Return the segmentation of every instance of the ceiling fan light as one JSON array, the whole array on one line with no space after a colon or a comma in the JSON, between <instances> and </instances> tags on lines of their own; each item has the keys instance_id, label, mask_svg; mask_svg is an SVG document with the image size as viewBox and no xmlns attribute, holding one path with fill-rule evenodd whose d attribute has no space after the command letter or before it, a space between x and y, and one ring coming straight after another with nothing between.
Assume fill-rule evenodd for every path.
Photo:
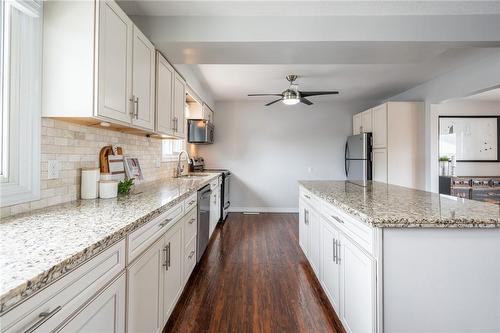
<instances>
[{"instance_id":1,"label":"ceiling fan light","mask_svg":"<svg viewBox=\"0 0 500 333\"><path fill-rule=\"evenodd\" d=\"M294 105L299 103L301 101L297 98L291 98L285 99L284 97L283 102L286 105Z\"/></svg>"}]
</instances>

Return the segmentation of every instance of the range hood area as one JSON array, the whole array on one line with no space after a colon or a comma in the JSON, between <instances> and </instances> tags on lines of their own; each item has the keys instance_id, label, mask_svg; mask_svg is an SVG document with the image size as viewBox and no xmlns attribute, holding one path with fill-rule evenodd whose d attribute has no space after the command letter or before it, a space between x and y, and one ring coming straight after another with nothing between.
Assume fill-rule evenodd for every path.
<instances>
[{"instance_id":1,"label":"range hood area","mask_svg":"<svg viewBox=\"0 0 500 333\"><path fill-rule=\"evenodd\" d=\"M214 133L213 116L214 114L208 105L200 101L195 95L188 92L186 95L186 102L185 111L187 122L187 127L188 131L187 136L188 143L197 144L212 144L214 140Z\"/></svg>"}]
</instances>

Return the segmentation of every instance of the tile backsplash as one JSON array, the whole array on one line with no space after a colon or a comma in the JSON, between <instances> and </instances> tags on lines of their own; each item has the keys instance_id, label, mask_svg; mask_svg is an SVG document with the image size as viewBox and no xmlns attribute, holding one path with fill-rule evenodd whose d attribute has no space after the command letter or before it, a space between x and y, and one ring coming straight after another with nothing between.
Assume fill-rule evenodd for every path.
<instances>
[{"instance_id":1,"label":"tile backsplash","mask_svg":"<svg viewBox=\"0 0 500 333\"><path fill-rule=\"evenodd\" d=\"M160 162L160 168L156 168L157 160L161 161L162 143L160 139L124 133L100 127L91 127L48 118L42 118L41 157L41 188L40 199L35 201L1 208L1 216L4 217L78 199L80 195L80 169L84 167L99 167L99 153L102 147L112 144L123 147L124 154L139 158L145 181L151 181L161 178L173 176L177 162ZM48 164L49 160L57 160L60 166L59 179L48 179Z\"/></svg>"}]
</instances>

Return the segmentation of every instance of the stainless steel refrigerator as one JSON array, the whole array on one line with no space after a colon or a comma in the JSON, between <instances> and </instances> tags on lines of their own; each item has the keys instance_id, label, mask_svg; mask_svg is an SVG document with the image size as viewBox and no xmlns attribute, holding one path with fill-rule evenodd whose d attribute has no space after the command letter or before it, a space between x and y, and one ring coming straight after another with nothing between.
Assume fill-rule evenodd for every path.
<instances>
[{"instance_id":1,"label":"stainless steel refrigerator","mask_svg":"<svg viewBox=\"0 0 500 333\"><path fill-rule=\"evenodd\" d=\"M372 179L372 136L370 132L357 135L349 136L346 143L345 150L345 173L348 181L362 186L367 186L368 181Z\"/></svg>"}]
</instances>

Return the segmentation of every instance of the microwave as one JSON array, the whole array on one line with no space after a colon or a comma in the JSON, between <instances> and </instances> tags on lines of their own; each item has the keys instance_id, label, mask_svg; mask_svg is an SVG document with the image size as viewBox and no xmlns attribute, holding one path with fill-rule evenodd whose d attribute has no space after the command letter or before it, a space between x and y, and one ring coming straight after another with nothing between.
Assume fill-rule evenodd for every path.
<instances>
[{"instance_id":1,"label":"microwave","mask_svg":"<svg viewBox=\"0 0 500 333\"><path fill-rule=\"evenodd\" d=\"M189 119L188 122L188 142L196 144L209 144L213 143L214 137L214 125L207 120Z\"/></svg>"}]
</instances>

